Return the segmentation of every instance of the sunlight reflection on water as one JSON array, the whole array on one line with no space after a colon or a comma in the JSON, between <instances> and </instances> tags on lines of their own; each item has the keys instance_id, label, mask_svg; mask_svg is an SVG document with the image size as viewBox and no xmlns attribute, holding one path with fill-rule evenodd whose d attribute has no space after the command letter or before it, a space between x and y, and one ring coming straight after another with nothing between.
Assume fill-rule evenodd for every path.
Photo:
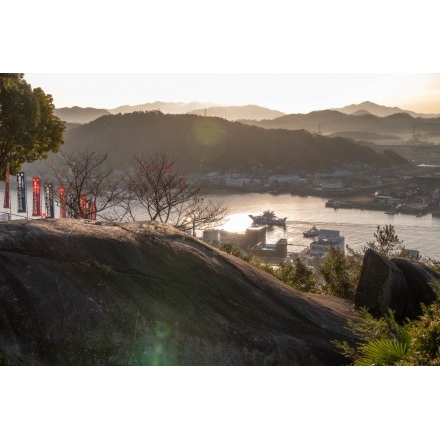
<instances>
[{"instance_id":1,"label":"sunlight reflection on water","mask_svg":"<svg viewBox=\"0 0 440 440\"><path fill-rule=\"evenodd\" d=\"M267 228L267 243L274 243L280 238L287 238L289 244L294 244L303 248L309 245L311 239L303 237L303 232L316 225L318 229L337 229L345 238L345 243L356 250L360 250L368 241L373 241L377 226L392 224L406 248L419 250L424 257L440 259L440 218L434 217L430 214L420 217L413 215L398 214L390 216L381 211L373 211L353 209L336 209L324 207L327 199L312 197L303 197L286 194L276 195L252 193L248 194L217 194L207 196L212 200L224 203L228 208L227 222L219 228L232 232L245 232L246 228L253 224L248 214L258 215L270 208L278 217L287 217L286 228L278 227Z\"/></svg>"}]
</instances>

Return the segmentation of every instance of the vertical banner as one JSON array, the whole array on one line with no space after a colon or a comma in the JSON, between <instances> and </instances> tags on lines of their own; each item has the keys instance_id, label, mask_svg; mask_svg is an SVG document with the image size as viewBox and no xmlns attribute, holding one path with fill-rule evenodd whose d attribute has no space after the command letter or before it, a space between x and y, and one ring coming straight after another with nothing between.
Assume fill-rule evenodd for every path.
<instances>
[{"instance_id":1,"label":"vertical banner","mask_svg":"<svg viewBox=\"0 0 440 440\"><path fill-rule=\"evenodd\" d=\"M17 175L17 212L20 213L25 213L27 212L26 205L26 188L25 173L23 172L18 172Z\"/></svg>"},{"instance_id":2,"label":"vertical banner","mask_svg":"<svg viewBox=\"0 0 440 440\"><path fill-rule=\"evenodd\" d=\"M45 198L46 214L46 218L54 218L54 206L53 191L53 187L51 183L46 183L45 186Z\"/></svg>"},{"instance_id":3,"label":"vertical banner","mask_svg":"<svg viewBox=\"0 0 440 440\"><path fill-rule=\"evenodd\" d=\"M95 201L91 201L90 214L90 219L92 220L96 220L96 206Z\"/></svg>"},{"instance_id":4,"label":"vertical banner","mask_svg":"<svg viewBox=\"0 0 440 440\"><path fill-rule=\"evenodd\" d=\"M86 218L88 217L87 210L87 200L86 195L82 194L81 193L80 200L80 209L82 218Z\"/></svg>"},{"instance_id":5,"label":"vertical banner","mask_svg":"<svg viewBox=\"0 0 440 440\"><path fill-rule=\"evenodd\" d=\"M33 207L32 216L41 216L41 181L40 177L33 177L32 180L33 203Z\"/></svg>"},{"instance_id":6,"label":"vertical banner","mask_svg":"<svg viewBox=\"0 0 440 440\"><path fill-rule=\"evenodd\" d=\"M87 199L87 219L91 220L91 204L93 202L89 199Z\"/></svg>"},{"instance_id":7,"label":"vertical banner","mask_svg":"<svg viewBox=\"0 0 440 440\"><path fill-rule=\"evenodd\" d=\"M60 218L66 218L67 216L66 208L67 200L65 189L62 187L58 187L58 192L60 203Z\"/></svg>"},{"instance_id":8,"label":"vertical banner","mask_svg":"<svg viewBox=\"0 0 440 440\"><path fill-rule=\"evenodd\" d=\"M72 196L74 195L69 195L68 204L68 210L67 214L69 218L78 218L78 205L76 197Z\"/></svg>"},{"instance_id":9,"label":"vertical banner","mask_svg":"<svg viewBox=\"0 0 440 440\"><path fill-rule=\"evenodd\" d=\"M5 185L4 204L4 208L10 209L10 193L9 174L9 167L8 163L6 168L5 175Z\"/></svg>"}]
</instances>

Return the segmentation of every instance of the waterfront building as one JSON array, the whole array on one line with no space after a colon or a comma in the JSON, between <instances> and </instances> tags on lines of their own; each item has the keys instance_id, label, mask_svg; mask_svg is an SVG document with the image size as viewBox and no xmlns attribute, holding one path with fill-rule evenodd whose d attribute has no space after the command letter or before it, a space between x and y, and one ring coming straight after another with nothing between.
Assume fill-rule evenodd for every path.
<instances>
[{"instance_id":1,"label":"waterfront building","mask_svg":"<svg viewBox=\"0 0 440 440\"><path fill-rule=\"evenodd\" d=\"M274 186L272 185L281 186L296 183L299 181L299 176L295 174L296 175L273 175L268 178L268 181L269 185Z\"/></svg>"},{"instance_id":2,"label":"waterfront building","mask_svg":"<svg viewBox=\"0 0 440 440\"><path fill-rule=\"evenodd\" d=\"M210 243L214 243L219 242L219 230L217 229L208 229L203 231L203 240L206 242Z\"/></svg>"},{"instance_id":3,"label":"waterfront building","mask_svg":"<svg viewBox=\"0 0 440 440\"><path fill-rule=\"evenodd\" d=\"M245 234L244 242L244 246L246 250L251 248L259 243L263 243L264 247L266 244L266 234L267 226L253 226L246 229Z\"/></svg>"},{"instance_id":4,"label":"waterfront building","mask_svg":"<svg viewBox=\"0 0 440 440\"><path fill-rule=\"evenodd\" d=\"M238 187L242 187L248 185L252 182L252 180L248 178L242 177L236 174L231 174L233 175L226 175L225 178L225 185L227 186Z\"/></svg>"},{"instance_id":5,"label":"waterfront building","mask_svg":"<svg viewBox=\"0 0 440 440\"><path fill-rule=\"evenodd\" d=\"M245 235L240 233L236 233L230 232L224 230L220 230L219 233L219 242L223 244L229 244L239 249L243 249L244 245L244 241Z\"/></svg>"},{"instance_id":6,"label":"waterfront building","mask_svg":"<svg viewBox=\"0 0 440 440\"><path fill-rule=\"evenodd\" d=\"M268 244L258 243L251 248L250 252L258 257L268 264L272 264L276 265L286 260L287 256L287 239L282 238L278 240L276 244Z\"/></svg>"},{"instance_id":7,"label":"waterfront building","mask_svg":"<svg viewBox=\"0 0 440 440\"><path fill-rule=\"evenodd\" d=\"M340 235L340 231L333 230L319 229L319 235L309 244L309 253L316 256L321 257L325 256L331 247L337 248L343 253L345 253L345 237Z\"/></svg>"}]
</instances>

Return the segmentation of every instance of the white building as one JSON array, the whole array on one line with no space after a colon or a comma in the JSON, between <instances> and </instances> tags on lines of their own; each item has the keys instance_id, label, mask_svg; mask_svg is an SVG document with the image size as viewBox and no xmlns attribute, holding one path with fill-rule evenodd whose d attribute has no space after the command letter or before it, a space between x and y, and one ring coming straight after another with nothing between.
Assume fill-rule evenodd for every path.
<instances>
[{"instance_id":1,"label":"white building","mask_svg":"<svg viewBox=\"0 0 440 440\"><path fill-rule=\"evenodd\" d=\"M242 187L250 184L251 183L251 179L243 177L240 177L240 176L236 174L231 174L233 175L226 175L225 178L225 185L227 186Z\"/></svg>"},{"instance_id":2,"label":"white building","mask_svg":"<svg viewBox=\"0 0 440 440\"><path fill-rule=\"evenodd\" d=\"M203 176L203 180L205 180L213 184L224 184L225 180L225 176L224 175L217 172L210 172L212 173L208 173Z\"/></svg>"},{"instance_id":3,"label":"white building","mask_svg":"<svg viewBox=\"0 0 440 440\"><path fill-rule=\"evenodd\" d=\"M345 237L340 235L340 231L320 229L319 234L310 244L309 249L310 247L309 253L320 257L324 256L329 250L332 247L338 248L342 253L345 253Z\"/></svg>"}]
</instances>

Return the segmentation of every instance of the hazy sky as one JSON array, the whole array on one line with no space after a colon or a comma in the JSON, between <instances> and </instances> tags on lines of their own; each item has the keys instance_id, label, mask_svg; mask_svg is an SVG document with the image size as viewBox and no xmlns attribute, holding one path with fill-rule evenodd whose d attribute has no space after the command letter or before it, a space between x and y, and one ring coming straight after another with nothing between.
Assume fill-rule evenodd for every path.
<instances>
[{"instance_id":1,"label":"hazy sky","mask_svg":"<svg viewBox=\"0 0 440 440\"><path fill-rule=\"evenodd\" d=\"M27 80L35 87L39 86L53 96L56 107L72 106L110 108L156 101L200 101L231 105L255 104L291 113L302 113L326 108L339 107L368 100L381 104L426 113L440 113L440 59L438 55L438 16L436 2L429 0L390 2L374 0L362 4L351 0L315 0L311 2L291 0L227 0L212 2L204 0L167 0L143 3L138 0L107 0L105 4L83 0L54 4L52 0L23 1L2 4L2 13L9 19L1 21L0 34L7 43L1 46L0 71L25 72ZM148 72L134 75L130 72Z\"/></svg>"},{"instance_id":2,"label":"hazy sky","mask_svg":"<svg viewBox=\"0 0 440 440\"><path fill-rule=\"evenodd\" d=\"M385 106L397 106L403 109L426 113L440 113L440 74L398 74L348 73L344 74L330 73L283 73L277 74L247 73L177 73L123 74L109 73L105 74L65 73L26 73L25 78L34 87L42 87L45 92L52 95L56 107L70 107L74 106L102 108L113 108L123 105L133 105L156 101L175 102L186 102L195 101L228 105L239 105L254 104L289 113L305 113L315 110L341 107L351 104L355 104L368 100Z\"/></svg>"}]
</instances>

